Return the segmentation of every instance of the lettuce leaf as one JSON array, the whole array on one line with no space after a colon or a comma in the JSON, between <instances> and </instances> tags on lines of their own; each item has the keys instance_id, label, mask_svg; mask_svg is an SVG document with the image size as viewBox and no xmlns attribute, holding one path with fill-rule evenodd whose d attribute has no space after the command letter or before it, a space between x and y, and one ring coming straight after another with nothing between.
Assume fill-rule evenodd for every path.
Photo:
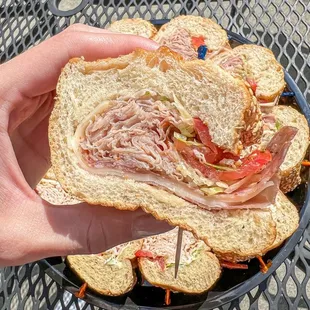
<instances>
[{"instance_id":1,"label":"lettuce leaf","mask_svg":"<svg viewBox=\"0 0 310 310\"><path fill-rule=\"evenodd\" d=\"M212 167L218 170L229 171L235 171L235 169L227 166L222 166L209 163L206 162L207 165Z\"/></svg>"},{"instance_id":2,"label":"lettuce leaf","mask_svg":"<svg viewBox=\"0 0 310 310\"><path fill-rule=\"evenodd\" d=\"M191 145L201 147L205 146L203 144L198 142L194 140L195 141L189 140L187 140L188 137L182 134L175 132L174 133L174 138L180 141L185 143L185 144L189 146Z\"/></svg>"},{"instance_id":3,"label":"lettuce leaf","mask_svg":"<svg viewBox=\"0 0 310 310\"><path fill-rule=\"evenodd\" d=\"M200 190L204 192L207 196L211 196L216 194L224 192L224 188L218 187L219 186L215 186L213 187L201 187Z\"/></svg>"},{"instance_id":4,"label":"lettuce leaf","mask_svg":"<svg viewBox=\"0 0 310 310\"><path fill-rule=\"evenodd\" d=\"M172 102L173 106L177 109L182 119L182 123L176 127L178 127L178 128L184 136L190 137L194 137L195 135L194 124L193 119L189 112L187 112L183 105L181 103L173 93L174 102Z\"/></svg>"},{"instance_id":5,"label":"lettuce leaf","mask_svg":"<svg viewBox=\"0 0 310 310\"><path fill-rule=\"evenodd\" d=\"M188 260L184 262L180 262L179 266L181 267L182 266L187 266L189 265L194 261L198 259L200 252L201 254L202 248L198 248L194 250L191 254ZM172 267L176 264L173 262L169 263L167 263L166 266L167 268Z\"/></svg>"}]
</instances>

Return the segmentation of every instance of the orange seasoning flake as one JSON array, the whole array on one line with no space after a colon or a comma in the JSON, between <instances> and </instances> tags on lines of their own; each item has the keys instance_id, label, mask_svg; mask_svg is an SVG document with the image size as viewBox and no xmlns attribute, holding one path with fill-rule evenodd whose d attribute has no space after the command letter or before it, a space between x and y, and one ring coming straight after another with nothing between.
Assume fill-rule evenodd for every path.
<instances>
[{"instance_id":1,"label":"orange seasoning flake","mask_svg":"<svg viewBox=\"0 0 310 310\"><path fill-rule=\"evenodd\" d=\"M249 84L251 88L252 89L254 94L256 93L257 85L256 81L254 79L248 78L246 80Z\"/></svg>"},{"instance_id":2,"label":"orange seasoning flake","mask_svg":"<svg viewBox=\"0 0 310 310\"><path fill-rule=\"evenodd\" d=\"M85 293L87 288L87 283L85 283L80 287L79 291L74 294L77 298L83 299L85 297Z\"/></svg>"}]
</instances>

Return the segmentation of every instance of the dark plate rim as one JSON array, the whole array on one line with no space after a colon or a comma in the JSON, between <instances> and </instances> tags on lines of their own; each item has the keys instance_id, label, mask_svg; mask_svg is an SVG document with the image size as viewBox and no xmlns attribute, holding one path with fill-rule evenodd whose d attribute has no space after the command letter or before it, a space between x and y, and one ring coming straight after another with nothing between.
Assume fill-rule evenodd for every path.
<instances>
[{"instance_id":1,"label":"dark plate rim","mask_svg":"<svg viewBox=\"0 0 310 310\"><path fill-rule=\"evenodd\" d=\"M102 299L99 306L95 299L86 297L85 301L97 306L104 307L107 309L118 308L147 309L178 309L182 307L189 307L196 305L204 309L210 309L224 305L244 295L260 284L270 276L285 260L292 252L302 236L305 229L310 219L310 208L308 208L310 201L310 188L308 183L307 188L306 198L304 203L300 210L300 221L298 229L295 232L286 242L272 260L272 264L267 273L264 274L260 272L243 282L216 296L208 298L203 303L189 304L182 306L166 307L162 308L156 307L140 306L132 304L118 305ZM46 259L42 259L38 263L48 275L66 290L72 293L77 292L77 285L70 280L58 270ZM295 96L297 104L310 125L310 108L296 83L285 69L285 80L290 90L295 93ZM230 39L245 44L255 44L240 35L227 30L227 33ZM152 21L154 25L161 25L167 22L169 20L155 20L157 21ZM70 285L64 285L63 280Z\"/></svg>"}]
</instances>

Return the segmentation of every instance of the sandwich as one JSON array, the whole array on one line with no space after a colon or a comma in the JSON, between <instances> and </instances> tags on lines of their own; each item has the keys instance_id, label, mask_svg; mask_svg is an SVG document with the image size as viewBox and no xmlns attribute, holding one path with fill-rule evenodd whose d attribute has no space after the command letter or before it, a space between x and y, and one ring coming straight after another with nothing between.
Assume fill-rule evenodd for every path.
<instances>
[{"instance_id":1,"label":"sandwich","mask_svg":"<svg viewBox=\"0 0 310 310\"><path fill-rule=\"evenodd\" d=\"M208 51L207 56L215 54L224 49L230 49L227 35L225 30L215 22L210 19L198 16L178 16L161 27L153 39L161 45L166 46L182 55L184 59L189 60L197 59L197 50L202 45L206 46Z\"/></svg>"},{"instance_id":2,"label":"sandwich","mask_svg":"<svg viewBox=\"0 0 310 310\"><path fill-rule=\"evenodd\" d=\"M107 28L108 30L121 33L128 34L136 35L144 37L151 39L154 37L157 32L157 30L153 24L148 21L144 20L140 18L135 18L131 19L124 19L115 21L110 25Z\"/></svg>"},{"instance_id":3,"label":"sandwich","mask_svg":"<svg viewBox=\"0 0 310 310\"><path fill-rule=\"evenodd\" d=\"M132 290L137 281L136 270L137 266L142 274L143 279L156 286L165 289L192 294L198 294L206 291L212 287L220 277L221 271L221 267L218 259L203 242L198 240L189 232L184 232L182 247L182 252L178 277L174 279L174 261L176 248L177 228L169 232L120 245L109 250L103 253L90 255L70 255L66 257L66 262L72 271L79 277L81 281L87 284L87 288L92 290L100 294L110 296L120 296Z\"/></svg>"},{"instance_id":4,"label":"sandwich","mask_svg":"<svg viewBox=\"0 0 310 310\"><path fill-rule=\"evenodd\" d=\"M301 162L305 155L308 146L309 134L309 128L306 119L297 111L283 106L278 109L273 107L277 105L281 94L285 87L284 72L282 67L277 61L271 50L264 47L251 44L240 45L234 48L230 48L227 43L220 48L213 50L208 50L207 57L208 58L235 77L244 81L257 99L262 109L263 119L263 132L262 143L252 145L241 152L243 156L251 150L266 146L277 130L276 127L287 125L298 127L298 132L282 165L280 174L281 180L280 188L285 194L293 189L301 183L300 174ZM193 33L193 20L214 23L203 17L186 16L173 19L169 22L158 32L157 36L160 36L163 44L172 47L171 37L165 28L172 29L182 29L186 32ZM204 38L214 38L205 30L199 34ZM213 31L213 35L218 38L224 37L222 31ZM182 49L186 45L183 41L182 48L173 49L186 57ZM196 59L198 55L196 46L192 59ZM204 40L200 44L207 44ZM182 22L176 23L179 18ZM295 116L297 121L294 123Z\"/></svg>"},{"instance_id":5,"label":"sandwich","mask_svg":"<svg viewBox=\"0 0 310 310\"><path fill-rule=\"evenodd\" d=\"M137 278L135 270L136 264L136 260L135 253L142 247L142 239L117 246L103 253L88 255L71 255L67 256L66 261L71 270L79 277L82 282L86 283L88 288L100 294L110 296L119 296L125 294L133 289L137 281Z\"/></svg>"},{"instance_id":6,"label":"sandwich","mask_svg":"<svg viewBox=\"0 0 310 310\"><path fill-rule=\"evenodd\" d=\"M278 189L278 180L277 172L297 131L293 126L283 126L263 150L257 150L241 159L240 152L246 147L259 141L262 134L262 118L259 106L251 93L241 80L235 78L209 60L185 61L165 46L156 51L138 50L128 55L113 59L106 59L95 62L87 62L81 59L73 59L64 68L57 87L57 100L50 119L49 135L51 150L51 158L57 179L68 193L90 203L130 210L140 207L157 218L191 231L219 255L230 257L234 261L246 259L265 252L273 243L276 237L276 226L268 206L274 202Z\"/></svg>"},{"instance_id":7,"label":"sandwich","mask_svg":"<svg viewBox=\"0 0 310 310\"><path fill-rule=\"evenodd\" d=\"M190 232L184 231L183 235L179 269L177 277L174 276L175 271L174 267L178 229L175 229L167 233L143 239L142 249L136 253L138 260L139 268L144 278L150 283L155 286L178 292L182 292L190 294L200 294L210 289L214 285L221 275L221 266L219 261L215 255L211 252L209 247L202 241L196 239Z\"/></svg>"},{"instance_id":8,"label":"sandwich","mask_svg":"<svg viewBox=\"0 0 310 310\"><path fill-rule=\"evenodd\" d=\"M196 294L209 290L220 276L222 268L263 255L282 244L297 229L299 220L298 210L283 193L293 190L300 182L300 167L309 143L309 129L306 119L294 108L276 104L285 86L283 70L269 50L252 45L244 45L231 49L225 31L209 19L183 15L172 20L155 33L149 23L139 19L118 21L111 26L112 31L142 35L165 45L155 52L137 50L131 54L117 58L87 62L82 59L73 59L65 67L58 82L56 103L50 121L49 134L52 162L57 180L46 184L47 175L36 190L47 198L56 196L46 194L48 186L55 187L74 200L127 210L134 210L139 207L157 218L184 229L180 264L178 278L174 279L174 263L177 238L176 230L119 246L100 254L67 256L67 263L88 287L102 294L116 296L130 291L136 283L136 266L149 283L168 290ZM206 60L197 60L198 47L202 45L207 47Z\"/></svg>"},{"instance_id":9,"label":"sandwich","mask_svg":"<svg viewBox=\"0 0 310 310\"><path fill-rule=\"evenodd\" d=\"M285 87L284 72L282 66L277 61L272 51L264 47L251 44L243 44L245 45L240 45L230 50L226 50L218 54L211 57L212 61L220 66L225 70L231 73L233 76L238 77L244 80L252 90L257 99L262 107L271 107L277 104L280 96Z\"/></svg>"}]
</instances>

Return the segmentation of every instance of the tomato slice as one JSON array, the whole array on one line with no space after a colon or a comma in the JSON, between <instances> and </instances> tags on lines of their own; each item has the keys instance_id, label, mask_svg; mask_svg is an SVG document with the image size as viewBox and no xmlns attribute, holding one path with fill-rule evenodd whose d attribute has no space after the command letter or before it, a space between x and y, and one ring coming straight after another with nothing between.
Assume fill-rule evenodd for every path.
<instances>
[{"instance_id":1,"label":"tomato slice","mask_svg":"<svg viewBox=\"0 0 310 310\"><path fill-rule=\"evenodd\" d=\"M254 79L247 78L246 80L249 84L251 88L252 89L254 94L256 93L257 85L257 84Z\"/></svg>"},{"instance_id":2,"label":"tomato slice","mask_svg":"<svg viewBox=\"0 0 310 310\"><path fill-rule=\"evenodd\" d=\"M149 251L141 250L139 250L135 252L135 256L139 258L141 257L152 258L153 260L154 256L153 253L152 253Z\"/></svg>"},{"instance_id":3,"label":"tomato slice","mask_svg":"<svg viewBox=\"0 0 310 310\"><path fill-rule=\"evenodd\" d=\"M222 171L218 172L219 179L222 181L232 181L241 179L247 176L255 174L261 171L266 165L268 163L271 161L272 157L271 153L267 150L263 152L256 150L249 155L249 156L245 158L240 166L234 171Z\"/></svg>"},{"instance_id":4,"label":"tomato slice","mask_svg":"<svg viewBox=\"0 0 310 310\"><path fill-rule=\"evenodd\" d=\"M183 157L188 164L202 172L207 177L214 180L231 181L242 179L247 176L255 174L261 171L272 158L271 154L268 150L263 152L256 150L243 160L241 165L233 171L219 171L214 168L201 163L195 155L194 151L196 150L200 152L204 155L206 162L213 164L216 163L225 158L229 159L238 160L238 157L230 153L224 153L217 145L213 143L207 126L198 118L194 118L194 127L196 132L204 147L190 146L184 142L177 140L173 141L177 150Z\"/></svg>"},{"instance_id":5,"label":"tomato slice","mask_svg":"<svg viewBox=\"0 0 310 310\"><path fill-rule=\"evenodd\" d=\"M194 154L194 150L196 150L203 154L205 158L205 160L209 163L216 163L214 162L218 161L218 154L211 151L209 148L205 147L194 146L192 145L190 146L186 144L186 143L176 139L175 140L174 144L178 152L181 153L183 152L184 157L189 157L194 156L195 158L193 159L197 159L199 163L199 161Z\"/></svg>"},{"instance_id":6,"label":"tomato slice","mask_svg":"<svg viewBox=\"0 0 310 310\"><path fill-rule=\"evenodd\" d=\"M135 252L135 256L138 258L148 258L152 260L157 262L159 265L162 271L166 270L165 269L165 258L161 256L154 256L154 254L152 252L143 250L139 250Z\"/></svg>"},{"instance_id":7,"label":"tomato slice","mask_svg":"<svg viewBox=\"0 0 310 310\"><path fill-rule=\"evenodd\" d=\"M206 161L206 162L211 163L211 164L216 163L222 159L222 151L220 152L212 152L210 149L206 148L200 148L200 150L197 146L196 149L203 153L204 157Z\"/></svg>"},{"instance_id":8,"label":"tomato slice","mask_svg":"<svg viewBox=\"0 0 310 310\"><path fill-rule=\"evenodd\" d=\"M199 46L204 45L205 45L204 37L202 36L198 36L200 37L192 37L192 39L191 39L193 47L197 49Z\"/></svg>"},{"instance_id":9,"label":"tomato slice","mask_svg":"<svg viewBox=\"0 0 310 310\"><path fill-rule=\"evenodd\" d=\"M233 181L241 179L247 176L252 175L259 172L270 162L272 158L271 154L268 150L263 152L257 150L253 152L247 157L243 161L241 165L236 170L232 171L219 171L214 168L204 164L200 162L194 153L194 148L190 147L183 142L175 139L174 144L177 150L183 157L188 164L192 167L199 170L204 176L214 180L229 181ZM204 148L199 148L195 147L200 151ZM211 160L207 162L211 162Z\"/></svg>"}]
</instances>

